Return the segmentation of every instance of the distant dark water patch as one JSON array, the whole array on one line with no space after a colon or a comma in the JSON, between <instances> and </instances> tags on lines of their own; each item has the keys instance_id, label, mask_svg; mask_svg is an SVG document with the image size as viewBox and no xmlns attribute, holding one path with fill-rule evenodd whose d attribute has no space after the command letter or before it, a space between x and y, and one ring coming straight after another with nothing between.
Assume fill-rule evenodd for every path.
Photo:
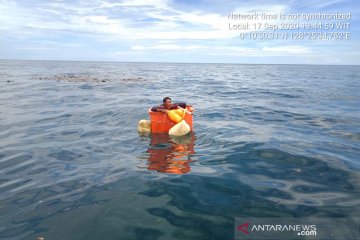
<instances>
[{"instance_id":1,"label":"distant dark water patch","mask_svg":"<svg viewBox=\"0 0 360 240\"><path fill-rule=\"evenodd\" d=\"M103 134L103 131L91 131L84 133L80 136L85 138L88 137L93 137L98 136Z\"/></svg>"},{"instance_id":2,"label":"distant dark water patch","mask_svg":"<svg viewBox=\"0 0 360 240\"><path fill-rule=\"evenodd\" d=\"M83 155L82 154L74 153L73 151L65 150L62 150L49 154L49 156L58 160L63 161L73 161L79 158L83 157Z\"/></svg>"},{"instance_id":3,"label":"distant dark water patch","mask_svg":"<svg viewBox=\"0 0 360 240\"><path fill-rule=\"evenodd\" d=\"M81 85L80 88L83 89L89 89L87 90L92 89L94 88L92 86L88 84L83 84L85 85Z\"/></svg>"},{"instance_id":4,"label":"distant dark water patch","mask_svg":"<svg viewBox=\"0 0 360 240\"><path fill-rule=\"evenodd\" d=\"M272 91L260 91L257 93L262 94L268 95L284 98L301 98L301 96L299 95L294 94L290 94L280 93Z\"/></svg>"},{"instance_id":5,"label":"distant dark water patch","mask_svg":"<svg viewBox=\"0 0 360 240\"><path fill-rule=\"evenodd\" d=\"M1 161L1 164L2 168L6 168L12 166L21 164L31 159L32 157L31 155L21 154L22 155L12 157L8 159L5 161Z\"/></svg>"},{"instance_id":6,"label":"distant dark water patch","mask_svg":"<svg viewBox=\"0 0 360 240\"><path fill-rule=\"evenodd\" d=\"M223 113L219 112L207 112L203 114L202 117L204 118L208 118L213 120L220 119L224 119L225 117L225 115Z\"/></svg>"}]
</instances>

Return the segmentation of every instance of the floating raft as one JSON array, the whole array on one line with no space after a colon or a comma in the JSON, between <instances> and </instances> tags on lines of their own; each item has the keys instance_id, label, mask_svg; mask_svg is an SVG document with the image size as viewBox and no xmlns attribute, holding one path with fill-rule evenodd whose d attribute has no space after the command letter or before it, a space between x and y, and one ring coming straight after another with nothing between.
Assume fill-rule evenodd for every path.
<instances>
[{"instance_id":1,"label":"floating raft","mask_svg":"<svg viewBox=\"0 0 360 240\"><path fill-rule=\"evenodd\" d=\"M170 119L167 114L166 114L162 112L155 112L151 111L151 107L148 112L150 117L151 125L151 132L154 133L168 133L171 127L172 128L175 124ZM184 119L186 123L190 126L191 132L193 129L193 115L188 113L188 112L192 113L195 109L191 106L187 106L186 110L188 111L185 115Z\"/></svg>"}]
</instances>

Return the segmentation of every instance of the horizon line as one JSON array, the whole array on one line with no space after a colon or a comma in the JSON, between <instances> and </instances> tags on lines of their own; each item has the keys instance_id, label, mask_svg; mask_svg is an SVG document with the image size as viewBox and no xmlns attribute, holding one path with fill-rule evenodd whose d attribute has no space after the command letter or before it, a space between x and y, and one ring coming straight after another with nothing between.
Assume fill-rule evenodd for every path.
<instances>
[{"instance_id":1,"label":"horizon line","mask_svg":"<svg viewBox=\"0 0 360 240\"><path fill-rule=\"evenodd\" d=\"M57 59L59 60L51 59L4 59L0 58L0 61L37 61L68 62L102 62L123 63L153 63L174 64L215 64L236 65L299 65L320 66L360 66L360 64L327 64L299 63L246 63L224 62L180 62L150 61L131 61L109 60L69 60Z\"/></svg>"}]
</instances>

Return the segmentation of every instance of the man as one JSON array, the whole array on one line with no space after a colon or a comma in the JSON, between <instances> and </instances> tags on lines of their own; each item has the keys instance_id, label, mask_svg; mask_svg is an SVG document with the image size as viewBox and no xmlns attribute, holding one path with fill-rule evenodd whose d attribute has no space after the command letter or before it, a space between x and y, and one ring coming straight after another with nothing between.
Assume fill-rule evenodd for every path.
<instances>
[{"instance_id":1,"label":"man","mask_svg":"<svg viewBox=\"0 0 360 240\"><path fill-rule=\"evenodd\" d=\"M158 112L162 112L167 113L168 110L171 110L181 108L186 108L186 103L175 103L173 104L170 97L165 97L163 100L163 104L159 106L156 106L151 109L151 111Z\"/></svg>"}]
</instances>

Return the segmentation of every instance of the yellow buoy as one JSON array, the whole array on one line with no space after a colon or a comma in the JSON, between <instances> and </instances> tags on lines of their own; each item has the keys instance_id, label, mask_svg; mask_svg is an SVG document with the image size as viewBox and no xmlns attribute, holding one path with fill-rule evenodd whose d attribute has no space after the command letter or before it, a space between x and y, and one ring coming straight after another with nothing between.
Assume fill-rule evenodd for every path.
<instances>
[{"instance_id":1,"label":"yellow buoy","mask_svg":"<svg viewBox=\"0 0 360 240\"><path fill-rule=\"evenodd\" d=\"M176 110L171 110L167 112L168 116L172 122L176 124L180 122L184 119L186 112L186 110L184 109L174 109Z\"/></svg>"}]
</instances>

